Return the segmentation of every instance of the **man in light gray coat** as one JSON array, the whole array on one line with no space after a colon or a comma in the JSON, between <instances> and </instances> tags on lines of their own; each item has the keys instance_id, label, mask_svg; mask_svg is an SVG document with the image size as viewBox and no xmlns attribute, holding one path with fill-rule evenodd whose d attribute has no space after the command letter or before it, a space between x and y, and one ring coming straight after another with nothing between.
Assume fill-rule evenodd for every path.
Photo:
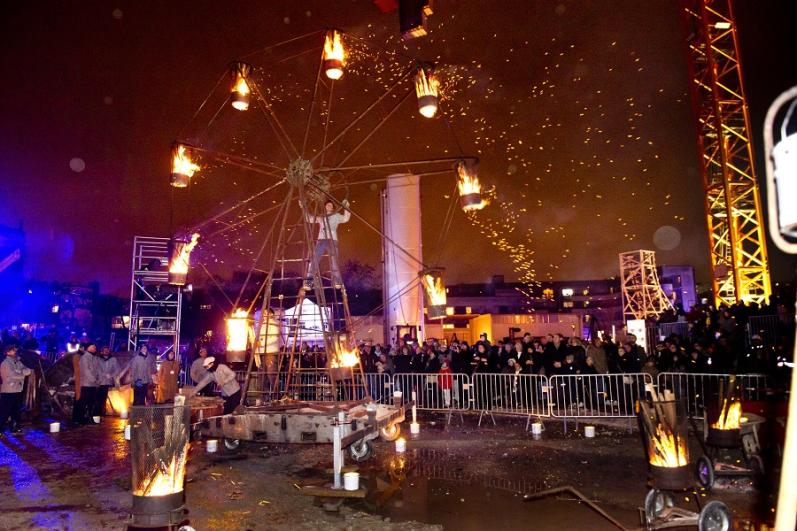
<instances>
[{"instance_id":1,"label":"man in light gray coat","mask_svg":"<svg viewBox=\"0 0 797 531\"><path fill-rule=\"evenodd\" d=\"M90 343L85 346L85 352L80 359L79 363L80 377L80 397L75 403L75 408L77 408L77 413L75 417L76 422L83 424L96 424L93 420L94 412L97 400L97 395L100 382L100 369L97 354L97 348L95 344Z\"/></svg>"},{"instance_id":2,"label":"man in light gray coat","mask_svg":"<svg viewBox=\"0 0 797 531\"><path fill-rule=\"evenodd\" d=\"M204 367L204 362L208 354L206 347L201 347L198 352L198 356L192 363L190 367L190 376L195 386L207 376L208 372ZM213 390L206 387L196 394L204 396L210 396L212 391Z\"/></svg>"},{"instance_id":3,"label":"man in light gray coat","mask_svg":"<svg viewBox=\"0 0 797 531\"><path fill-rule=\"evenodd\" d=\"M106 413L106 404L110 387L114 385L116 376L120 371L120 367L117 359L112 354L108 346L103 346L97 359L99 379L99 383L93 416L104 416Z\"/></svg>"},{"instance_id":4,"label":"man in light gray coat","mask_svg":"<svg viewBox=\"0 0 797 531\"><path fill-rule=\"evenodd\" d=\"M157 370L155 355L149 355L147 346L143 345L122 371L116 376L116 383L118 387L121 378L127 373L129 373L134 393L134 398L133 405L146 405L148 391L153 388Z\"/></svg>"},{"instance_id":5,"label":"man in light gray coat","mask_svg":"<svg viewBox=\"0 0 797 531\"><path fill-rule=\"evenodd\" d=\"M191 396L197 393L208 385L214 383L220 388L222 397L224 398L224 414L232 413L239 404L241 397L241 389L236 379L234 371L224 364L218 363L214 357L206 357L204 363L204 368L209 372L187 396Z\"/></svg>"},{"instance_id":6,"label":"man in light gray coat","mask_svg":"<svg viewBox=\"0 0 797 531\"><path fill-rule=\"evenodd\" d=\"M13 433L21 433L20 420L20 414L23 400L22 393L25 378L31 374L31 369L27 368L17 356L17 345L8 345L5 349L6 357L0 365L0 378L3 382L0 386L0 436L2 436L7 420L11 418L11 428Z\"/></svg>"}]
</instances>

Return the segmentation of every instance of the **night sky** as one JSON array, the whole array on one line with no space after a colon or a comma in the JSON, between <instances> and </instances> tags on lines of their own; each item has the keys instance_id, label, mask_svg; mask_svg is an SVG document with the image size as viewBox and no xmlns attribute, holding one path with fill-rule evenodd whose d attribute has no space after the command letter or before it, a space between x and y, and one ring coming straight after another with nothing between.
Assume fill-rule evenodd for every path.
<instances>
[{"instance_id":1,"label":"night sky","mask_svg":"<svg viewBox=\"0 0 797 531\"><path fill-rule=\"evenodd\" d=\"M170 143L177 138L284 166L285 157L251 108L245 118L228 108L206 127L216 109L209 104L196 120L191 117L234 59L283 40L334 25L366 41L369 50L396 49L400 54L353 52L350 66L334 90L341 102L333 104L333 134L375 98L409 60L402 55L446 64L442 117L430 120L419 117L413 95L350 161L359 164L457 155L458 150L481 157L480 178L496 191L490 205L469 220L459 209L442 245L437 245L454 185L454 174L423 178L424 259L447 266L447 282L482 281L497 273L525 280L600 278L617 274L617 252L641 248L656 249L659 264L694 264L700 281L708 280L707 239L688 86L684 31L675 1L518 1L486 2L439 0L429 21L430 36L403 44L398 37L398 13L383 14L368 0L355 1L233 2L44 2L4 7L0 60L5 79L0 88L0 224L23 225L28 239L27 275L32 278L101 283L103 291L122 293L129 287L130 248L134 234L165 236L208 217L268 184L272 178L206 160L189 190L172 190L168 183ZM772 98L797 82L797 57L788 22L796 16L794 2L736 2L745 78L762 178L761 121ZM321 39L297 44L300 53L317 44L319 50L257 71L278 116L299 143L317 68ZM201 243L196 256L215 274L247 268L272 217L265 216L223 237ZM378 238L356 220L341 231L341 256L378 264ZM339 199L347 195L358 213L378 225L378 186L361 185L337 190ZM376 121L372 117L328 155L339 162ZM769 246L774 280L791 278L789 259ZM372 179L385 173L363 172L338 176L338 183ZM248 57L256 67L278 58L276 52ZM320 142L320 121L314 119L309 144ZM280 197L271 196L238 217L261 210ZM226 96L227 77L216 95Z\"/></svg>"}]
</instances>

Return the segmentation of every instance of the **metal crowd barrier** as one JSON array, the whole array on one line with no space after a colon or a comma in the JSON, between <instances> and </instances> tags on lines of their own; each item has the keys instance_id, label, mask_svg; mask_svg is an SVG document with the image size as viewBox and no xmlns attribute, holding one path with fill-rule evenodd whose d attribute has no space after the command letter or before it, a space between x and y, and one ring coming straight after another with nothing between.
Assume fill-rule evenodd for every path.
<instances>
[{"instance_id":1,"label":"metal crowd barrier","mask_svg":"<svg viewBox=\"0 0 797 531\"><path fill-rule=\"evenodd\" d=\"M284 372L279 375L253 371L248 393L250 398L266 402L287 395L298 400L330 401L364 399L366 390L377 403L392 403L393 391L402 391L405 400L412 399L414 391L417 410L456 412L479 411L481 416L495 414L563 418L629 418L635 416L635 402L644 396L646 386L654 383L650 375L645 373L553 375L549 377L540 375L477 373L470 376L462 374L416 373L366 373L362 383L358 374L354 379L330 381L327 370L307 370L298 372L292 385L287 388ZM719 390L721 380L727 386L730 375L724 374L663 372L658 375L656 382L659 392L667 388L686 401L687 411L695 417L702 418L706 399ZM736 376L740 397L745 400L763 400L767 392L768 380L765 374L743 374ZM236 376L242 387L246 372L238 370ZM272 383L278 377L277 393L272 393Z\"/></svg>"},{"instance_id":2,"label":"metal crowd barrier","mask_svg":"<svg viewBox=\"0 0 797 531\"><path fill-rule=\"evenodd\" d=\"M398 373L393 375L393 390L402 392L405 400L411 399L415 391L415 402L417 409L423 410L465 411L470 409L472 388L469 377L465 374L413 373Z\"/></svg>"},{"instance_id":3,"label":"metal crowd barrier","mask_svg":"<svg viewBox=\"0 0 797 531\"><path fill-rule=\"evenodd\" d=\"M327 370L321 369L307 369L294 372L292 382L287 382L287 373L269 373L261 371L252 371L247 393L249 398L266 402L277 399L287 395L296 400L319 401L360 400L366 397L366 387L372 399L379 403L387 403L392 401L392 393L393 383L390 375L386 373L364 373L364 382L360 375L355 373L353 380L349 377L332 381ZM243 389L246 371L236 371L236 379Z\"/></svg>"},{"instance_id":4,"label":"metal crowd barrier","mask_svg":"<svg viewBox=\"0 0 797 531\"><path fill-rule=\"evenodd\" d=\"M703 418L706 400L719 393L720 383L727 389L731 375L727 374L697 373L680 373L664 372L658 374L657 385L659 392L667 389L673 392L677 398L685 400L687 412L697 418ZM742 374L736 376L736 383L740 393L740 398L750 401L763 400L767 392L768 380L767 376L762 374Z\"/></svg>"},{"instance_id":5,"label":"metal crowd barrier","mask_svg":"<svg viewBox=\"0 0 797 531\"><path fill-rule=\"evenodd\" d=\"M624 373L620 374L568 375L555 375L550 377L551 416L559 418L602 417L623 418L636 416L635 405L637 400L644 397L645 385L653 383L652 377L646 373Z\"/></svg>"},{"instance_id":6,"label":"metal crowd barrier","mask_svg":"<svg viewBox=\"0 0 797 531\"><path fill-rule=\"evenodd\" d=\"M477 373L472 376L473 382L473 409L485 413L494 413L533 416L549 416L549 382L546 376L530 374L509 374Z\"/></svg>"}]
</instances>

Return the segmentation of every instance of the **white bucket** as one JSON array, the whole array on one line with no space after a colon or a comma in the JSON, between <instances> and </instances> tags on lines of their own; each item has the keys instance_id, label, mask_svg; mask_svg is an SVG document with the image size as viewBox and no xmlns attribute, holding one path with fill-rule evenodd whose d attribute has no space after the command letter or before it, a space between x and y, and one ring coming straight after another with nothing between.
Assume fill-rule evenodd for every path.
<instances>
[{"instance_id":1,"label":"white bucket","mask_svg":"<svg viewBox=\"0 0 797 531\"><path fill-rule=\"evenodd\" d=\"M393 396L393 400L394 406L398 407L402 405L402 401L403 395L402 391L394 391Z\"/></svg>"},{"instance_id":2,"label":"white bucket","mask_svg":"<svg viewBox=\"0 0 797 531\"><path fill-rule=\"evenodd\" d=\"M414 435L416 435L420 433L420 428L419 423L415 422L414 422L410 424L410 433Z\"/></svg>"},{"instance_id":3,"label":"white bucket","mask_svg":"<svg viewBox=\"0 0 797 531\"><path fill-rule=\"evenodd\" d=\"M541 435L543 430L543 427L542 423L536 422L531 424L531 433L534 435Z\"/></svg>"},{"instance_id":4,"label":"white bucket","mask_svg":"<svg viewBox=\"0 0 797 531\"><path fill-rule=\"evenodd\" d=\"M218 440L214 439L210 439L206 441L206 452L209 453L216 453L218 449Z\"/></svg>"},{"instance_id":5,"label":"white bucket","mask_svg":"<svg viewBox=\"0 0 797 531\"><path fill-rule=\"evenodd\" d=\"M404 453L406 450L406 440L402 438L400 438L395 441L395 451L398 453Z\"/></svg>"},{"instance_id":6,"label":"white bucket","mask_svg":"<svg viewBox=\"0 0 797 531\"><path fill-rule=\"evenodd\" d=\"M585 426L584 430L584 434L586 438L594 438L595 436L595 427L593 426Z\"/></svg>"},{"instance_id":7,"label":"white bucket","mask_svg":"<svg viewBox=\"0 0 797 531\"><path fill-rule=\"evenodd\" d=\"M349 491L355 491L359 489L359 472L347 472L343 474L344 490Z\"/></svg>"},{"instance_id":8,"label":"white bucket","mask_svg":"<svg viewBox=\"0 0 797 531\"><path fill-rule=\"evenodd\" d=\"M52 433L56 433L60 432L60 422L51 422L49 425L49 432Z\"/></svg>"},{"instance_id":9,"label":"white bucket","mask_svg":"<svg viewBox=\"0 0 797 531\"><path fill-rule=\"evenodd\" d=\"M124 436L125 440L129 441L131 438L131 427L128 423L125 427L124 432Z\"/></svg>"},{"instance_id":10,"label":"white bucket","mask_svg":"<svg viewBox=\"0 0 797 531\"><path fill-rule=\"evenodd\" d=\"M101 421L101 417L99 416L93 416L93 421L95 424L99 424Z\"/></svg>"}]
</instances>

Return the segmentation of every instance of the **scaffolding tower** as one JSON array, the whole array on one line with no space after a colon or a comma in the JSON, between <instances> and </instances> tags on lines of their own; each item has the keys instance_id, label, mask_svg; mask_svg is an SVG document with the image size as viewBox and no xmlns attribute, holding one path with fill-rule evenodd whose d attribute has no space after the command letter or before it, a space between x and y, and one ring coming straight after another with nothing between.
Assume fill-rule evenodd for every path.
<instances>
[{"instance_id":1,"label":"scaffolding tower","mask_svg":"<svg viewBox=\"0 0 797 531\"><path fill-rule=\"evenodd\" d=\"M658 317L666 310L672 308L672 304L666 296L661 287L656 268L655 251L644 250L619 253L620 274L623 303L623 315L625 319L644 319L651 316Z\"/></svg>"},{"instance_id":2,"label":"scaffolding tower","mask_svg":"<svg viewBox=\"0 0 797 531\"><path fill-rule=\"evenodd\" d=\"M134 236L133 248L128 337L128 350L136 351L143 345L156 341L160 344L165 343L163 353L173 350L179 360L179 346L182 291L181 287L169 285L169 238Z\"/></svg>"},{"instance_id":3,"label":"scaffolding tower","mask_svg":"<svg viewBox=\"0 0 797 531\"><path fill-rule=\"evenodd\" d=\"M730 0L686 0L684 12L689 33L688 41L690 74L693 103L697 120L697 134L709 237L714 297L716 304L733 304L740 301L764 304L771 294L770 274L762 222L761 201L755 173L750 132L750 121L743 85L737 31Z\"/></svg>"}]
</instances>

